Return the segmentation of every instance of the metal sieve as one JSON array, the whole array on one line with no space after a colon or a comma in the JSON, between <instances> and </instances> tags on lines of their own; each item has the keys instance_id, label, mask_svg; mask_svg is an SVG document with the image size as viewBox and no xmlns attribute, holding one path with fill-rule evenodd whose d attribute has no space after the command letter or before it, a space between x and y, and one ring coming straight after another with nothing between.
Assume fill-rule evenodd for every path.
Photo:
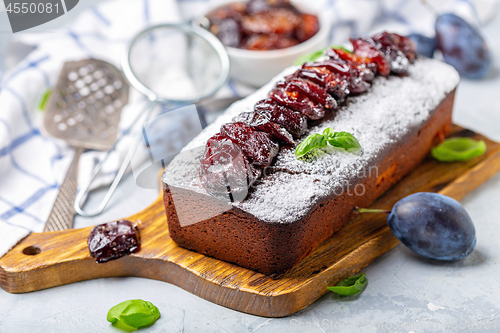
<instances>
[{"instance_id":1,"label":"metal sieve","mask_svg":"<svg viewBox=\"0 0 500 333\"><path fill-rule=\"evenodd\" d=\"M130 41L122 58L122 70L129 84L147 97L148 103L137 115L136 119L130 127L126 129L101 161L95 167L89 180L80 190L76 198L74 206L76 212L80 215L88 217L98 215L103 211L124 175L142 138L141 132L137 131L129 152L96 212L88 213L81 208L82 203L92 183L101 170L111 151L115 149L119 141L124 137L132 133L138 123L142 124L149 120L159 104L164 111L203 101L212 96L224 86L228 80L230 67L228 54L222 44L214 35L198 26L185 23L181 24L163 24L150 27L140 32Z\"/></svg>"}]
</instances>

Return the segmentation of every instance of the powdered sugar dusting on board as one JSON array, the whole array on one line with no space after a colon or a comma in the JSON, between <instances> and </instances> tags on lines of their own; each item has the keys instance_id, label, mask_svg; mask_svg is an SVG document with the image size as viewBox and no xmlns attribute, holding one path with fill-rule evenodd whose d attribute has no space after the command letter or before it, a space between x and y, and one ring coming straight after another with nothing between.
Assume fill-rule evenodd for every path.
<instances>
[{"instance_id":1,"label":"powdered sugar dusting on board","mask_svg":"<svg viewBox=\"0 0 500 333\"><path fill-rule=\"evenodd\" d=\"M363 95L351 98L348 103L337 111L335 117L309 129L309 133L317 133L330 126L336 131L346 131L352 133L359 141L363 149L361 154L353 154L331 148L324 154L311 162L298 161L294 155L294 149L282 149L272 167L268 169L246 199L233 205L262 220L270 222L292 222L303 218L317 202L334 193L340 194L343 188L348 184L352 184L372 166L377 165L379 157L405 137L420 129L423 123L429 119L432 112L444 97L456 87L459 81L458 73L451 67L439 61L428 59L419 59L411 66L407 77L379 77L374 80L371 90ZM228 122L241 112L253 110L253 105L259 100L265 97L277 80L297 69L293 67L286 70L271 82L252 95L232 105L226 112L207 128L184 149L184 153L193 152L192 156L200 156L207 139L219 131L221 125ZM199 180L197 163L185 162L183 158L175 158L167 168L162 179L167 184L192 190L201 193L205 192Z\"/></svg>"}]
</instances>

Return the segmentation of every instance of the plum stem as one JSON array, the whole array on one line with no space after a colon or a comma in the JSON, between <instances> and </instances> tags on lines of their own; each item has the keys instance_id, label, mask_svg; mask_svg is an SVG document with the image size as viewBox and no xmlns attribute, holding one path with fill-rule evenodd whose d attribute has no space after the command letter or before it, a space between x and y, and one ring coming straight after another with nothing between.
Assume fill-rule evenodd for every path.
<instances>
[{"instance_id":1,"label":"plum stem","mask_svg":"<svg viewBox=\"0 0 500 333\"><path fill-rule=\"evenodd\" d=\"M440 14L434 6L430 4L427 0L421 0L421 2L423 5L437 16L440 16Z\"/></svg>"},{"instance_id":2,"label":"plum stem","mask_svg":"<svg viewBox=\"0 0 500 333\"><path fill-rule=\"evenodd\" d=\"M375 209L360 208L356 207L355 210L356 213L384 213L388 214L391 213L391 210Z\"/></svg>"}]
</instances>

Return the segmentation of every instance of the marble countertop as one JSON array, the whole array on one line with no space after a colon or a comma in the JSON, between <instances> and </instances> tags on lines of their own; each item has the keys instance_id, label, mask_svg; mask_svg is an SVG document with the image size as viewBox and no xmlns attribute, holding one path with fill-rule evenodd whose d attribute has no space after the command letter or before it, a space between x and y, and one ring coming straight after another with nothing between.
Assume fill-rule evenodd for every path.
<instances>
[{"instance_id":1,"label":"marble countertop","mask_svg":"<svg viewBox=\"0 0 500 333\"><path fill-rule=\"evenodd\" d=\"M327 294L305 309L289 317L278 319L263 318L234 311L209 302L168 283L140 278L112 278L92 280L26 294L10 294L0 289L0 332L119 332L106 321L107 311L116 304L128 299L139 298L150 301L159 308L162 316L155 325L140 332L338 332L496 332L500 331L500 252L499 231L500 173L461 201L474 221L477 232L477 247L471 256L459 262L437 264L418 258L401 244L377 259L364 270L368 279L368 286L363 293L348 298ZM498 68L500 61L500 15L484 29L496 61L496 67L490 77L481 81L461 81L456 98L454 116L455 123L481 133L500 142L500 72ZM76 218L76 227L83 227L130 215L147 207L158 195L158 191L138 189L132 178L128 177L104 214L94 219ZM96 204L105 193L99 192L91 197L89 205Z\"/></svg>"}]
</instances>

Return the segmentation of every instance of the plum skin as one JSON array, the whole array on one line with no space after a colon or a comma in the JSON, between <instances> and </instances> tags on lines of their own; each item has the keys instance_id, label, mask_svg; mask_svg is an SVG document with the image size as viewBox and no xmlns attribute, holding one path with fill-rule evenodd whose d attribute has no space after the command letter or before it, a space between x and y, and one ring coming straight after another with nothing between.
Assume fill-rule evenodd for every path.
<instances>
[{"instance_id":1,"label":"plum skin","mask_svg":"<svg viewBox=\"0 0 500 333\"><path fill-rule=\"evenodd\" d=\"M437 42L436 38L430 38L421 34L415 33L414 33L407 36L417 43L417 54L422 55L429 58L433 58L435 50L436 50L437 46Z\"/></svg>"},{"instance_id":2,"label":"plum skin","mask_svg":"<svg viewBox=\"0 0 500 333\"><path fill-rule=\"evenodd\" d=\"M446 62L454 67L459 72L461 76L471 79L479 79L484 77L489 73L492 63L492 55L485 41L479 32L463 19L451 13L447 13L439 16L435 24L437 42L437 46L441 51Z\"/></svg>"},{"instance_id":3,"label":"plum skin","mask_svg":"<svg viewBox=\"0 0 500 333\"><path fill-rule=\"evenodd\" d=\"M389 227L395 236L414 253L429 258L449 261L463 259L473 252L476 242L476 236L474 224L463 206L457 201L447 196L435 193L419 192L406 197L396 203L387 219Z\"/></svg>"}]
</instances>

